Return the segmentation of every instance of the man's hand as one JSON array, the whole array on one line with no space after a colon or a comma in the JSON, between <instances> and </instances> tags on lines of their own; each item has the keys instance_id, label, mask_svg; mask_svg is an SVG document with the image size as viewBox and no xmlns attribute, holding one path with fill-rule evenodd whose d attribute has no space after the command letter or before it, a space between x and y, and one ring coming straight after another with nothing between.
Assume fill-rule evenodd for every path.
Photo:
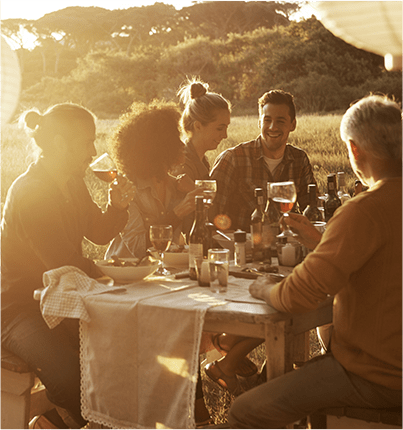
<instances>
[{"instance_id":1,"label":"man's hand","mask_svg":"<svg viewBox=\"0 0 403 430\"><path fill-rule=\"evenodd\" d=\"M271 278L269 274L268 276L261 276L256 279L249 287L249 291L252 296L259 299L264 300L267 304L271 305L270 296L270 289L277 283Z\"/></svg>"},{"instance_id":2,"label":"man's hand","mask_svg":"<svg viewBox=\"0 0 403 430\"><path fill-rule=\"evenodd\" d=\"M313 250L319 243L321 239L322 235L305 216L293 213L289 213L289 217L282 217L281 222L284 224L288 224L292 231L298 235L297 238L300 242L308 248Z\"/></svg>"}]
</instances>

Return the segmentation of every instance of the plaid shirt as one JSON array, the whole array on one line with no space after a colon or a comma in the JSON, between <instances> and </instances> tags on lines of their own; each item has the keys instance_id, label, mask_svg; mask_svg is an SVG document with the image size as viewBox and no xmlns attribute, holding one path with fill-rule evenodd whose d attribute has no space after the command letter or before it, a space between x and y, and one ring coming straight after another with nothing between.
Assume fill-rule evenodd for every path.
<instances>
[{"instance_id":1,"label":"plaid shirt","mask_svg":"<svg viewBox=\"0 0 403 430\"><path fill-rule=\"evenodd\" d=\"M231 230L241 229L245 231L250 231L250 217L256 205L254 190L257 186L267 190L267 182L278 182L294 180L297 191L297 201L302 211L309 203L308 184L316 184L311 165L307 155L303 150L287 144L285 150L283 159L272 175L264 160L260 135L256 140L240 144L221 153L216 159L210 176L217 181L217 191L212 211L214 215L225 214L231 219Z\"/></svg>"}]
</instances>

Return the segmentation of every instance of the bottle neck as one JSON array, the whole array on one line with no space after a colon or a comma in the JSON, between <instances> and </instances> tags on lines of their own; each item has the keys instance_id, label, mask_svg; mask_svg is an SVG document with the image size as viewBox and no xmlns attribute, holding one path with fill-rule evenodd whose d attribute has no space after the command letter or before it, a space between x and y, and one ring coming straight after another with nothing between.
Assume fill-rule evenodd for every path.
<instances>
[{"instance_id":1,"label":"bottle neck","mask_svg":"<svg viewBox=\"0 0 403 430\"><path fill-rule=\"evenodd\" d=\"M335 185L333 181L329 181L328 184L328 194L331 195L335 195Z\"/></svg>"},{"instance_id":2,"label":"bottle neck","mask_svg":"<svg viewBox=\"0 0 403 430\"><path fill-rule=\"evenodd\" d=\"M314 208L317 207L317 201L316 194L316 190L310 190L309 199L309 205Z\"/></svg>"}]
</instances>

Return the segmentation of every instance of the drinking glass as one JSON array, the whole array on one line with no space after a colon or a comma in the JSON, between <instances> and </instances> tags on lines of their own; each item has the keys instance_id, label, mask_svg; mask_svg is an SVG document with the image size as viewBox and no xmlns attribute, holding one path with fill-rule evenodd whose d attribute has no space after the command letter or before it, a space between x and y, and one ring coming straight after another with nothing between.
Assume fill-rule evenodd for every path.
<instances>
[{"instance_id":1,"label":"drinking glass","mask_svg":"<svg viewBox=\"0 0 403 430\"><path fill-rule=\"evenodd\" d=\"M288 181L284 182L276 182L270 183L270 194L273 201L279 204L280 210L284 215L284 217L287 217L293 206L296 201L297 196L296 192L296 188L293 181ZM296 235L290 230L288 224L286 228L278 237L292 237Z\"/></svg>"},{"instance_id":2,"label":"drinking glass","mask_svg":"<svg viewBox=\"0 0 403 430\"><path fill-rule=\"evenodd\" d=\"M167 251L170 246L173 239L173 229L172 225L151 225L149 231L151 243L158 252L160 256L161 264L155 274L164 276L171 274L164 266L164 262L163 260L164 256L164 252Z\"/></svg>"},{"instance_id":3,"label":"drinking glass","mask_svg":"<svg viewBox=\"0 0 403 430\"><path fill-rule=\"evenodd\" d=\"M208 249L208 256L210 276L210 288L213 293L225 293L227 289L229 270L229 259L230 251L227 249Z\"/></svg>"},{"instance_id":4,"label":"drinking glass","mask_svg":"<svg viewBox=\"0 0 403 430\"><path fill-rule=\"evenodd\" d=\"M113 161L110 157L108 153L104 153L95 160L89 166L96 176L103 181L110 183L114 181L117 177L118 173L117 174L117 169Z\"/></svg>"},{"instance_id":5,"label":"drinking glass","mask_svg":"<svg viewBox=\"0 0 403 430\"><path fill-rule=\"evenodd\" d=\"M215 197L217 189L216 181L214 180L196 180L195 183L196 188L202 188L203 190L203 194L205 206L208 208L213 204L213 201Z\"/></svg>"}]
</instances>

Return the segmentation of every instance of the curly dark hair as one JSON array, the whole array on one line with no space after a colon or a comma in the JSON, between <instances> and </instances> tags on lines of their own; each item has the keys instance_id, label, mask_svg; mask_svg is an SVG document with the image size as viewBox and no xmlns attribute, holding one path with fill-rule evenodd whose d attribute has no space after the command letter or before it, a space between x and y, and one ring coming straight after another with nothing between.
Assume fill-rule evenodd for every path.
<instances>
[{"instance_id":1,"label":"curly dark hair","mask_svg":"<svg viewBox=\"0 0 403 430\"><path fill-rule=\"evenodd\" d=\"M119 171L125 174L132 181L139 179L149 179L153 177L160 179L175 166L177 165L183 152L184 145L180 138L179 124L180 114L178 107L173 103L155 101L148 105L141 103L133 103L128 113L121 116L119 125L115 131L109 143L109 151Z\"/></svg>"}]
</instances>

